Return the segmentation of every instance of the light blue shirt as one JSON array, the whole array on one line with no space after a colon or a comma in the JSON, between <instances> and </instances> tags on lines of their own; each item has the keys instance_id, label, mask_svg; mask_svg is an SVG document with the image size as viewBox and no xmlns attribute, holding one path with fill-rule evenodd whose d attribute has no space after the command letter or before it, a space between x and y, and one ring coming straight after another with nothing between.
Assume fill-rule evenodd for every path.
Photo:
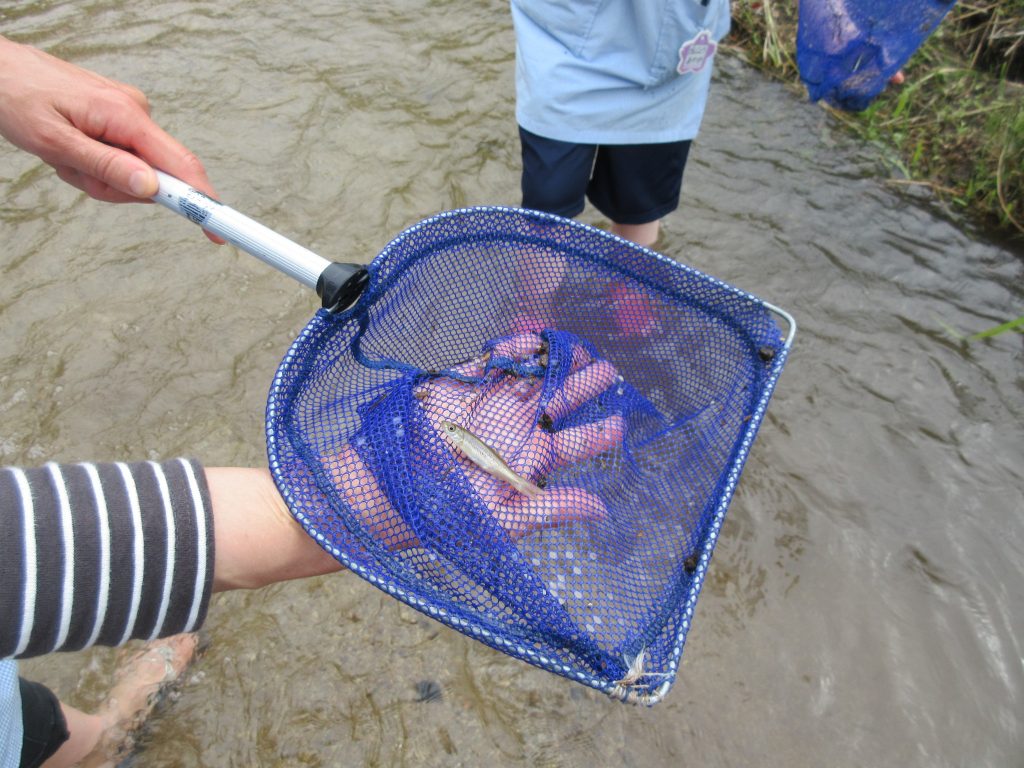
<instances>
[{"instance_id":1,"label":"light blue shirt","mask_svg":"<svg viewBox=\"0 0 1024 768\"><path fill-rule=\"evenodd\" d=\"M9 660L0 660L0 768L18 768L20 761L23 738L23 729L21 703L16 662Z\"/></svg>"},{"instance_id":2,"label":"light blue shirt","mask_svg":"<svg viewBox=\"0 0 1024 768\"><path fill-rule=\"evenodd\" d=\"M706 104L716 43L727 33L731 22L728 0L664 0L510 0L516 36L516 115L519 125L533 133L556 140L592 144L632 144L659 143L692 139L697 135Z\"/></svg>"}]
</instances>

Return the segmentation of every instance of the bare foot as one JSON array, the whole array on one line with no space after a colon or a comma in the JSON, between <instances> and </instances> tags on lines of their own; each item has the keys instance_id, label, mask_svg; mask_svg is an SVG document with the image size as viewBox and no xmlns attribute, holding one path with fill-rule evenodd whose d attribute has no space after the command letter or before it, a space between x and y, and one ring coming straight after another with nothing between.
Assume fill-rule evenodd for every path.
<instances>
[{"instance_id":1,"label":"bare foot","mask_svg":"<svg viewBox=\"0 0 1024 768\"><path fill-rule=\"evenodd\" d=\"M80 765L84 768L94 768L117 765L133 747L132 736L144 723L166 689L179 680L195 656L199 637L193 633L185 633L150 642L140 650L124 654L124 658L119 661L116 681L106 700L97 713L104 725L103 735L96 747Z\"/></svg>"}]
</instances>

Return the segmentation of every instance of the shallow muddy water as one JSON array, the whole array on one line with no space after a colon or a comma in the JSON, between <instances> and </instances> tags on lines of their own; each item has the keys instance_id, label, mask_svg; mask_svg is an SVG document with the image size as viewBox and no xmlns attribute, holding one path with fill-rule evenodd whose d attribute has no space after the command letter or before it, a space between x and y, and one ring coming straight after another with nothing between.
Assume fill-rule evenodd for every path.
<instances>
[{"instance_id":1,"label":"shallow muddy water","mask_svg":"<svg viewBox=\"0 0 1024 768\"><path fill-rule=\"evenodd\" d=\"M204 651L177 694L162 704L141 737L139 766L437 765L1018 766L1024 753L1024 567L1024 351L1019 333L962 345L946 329L975 332L1020 315L1024 297L1024 262L1019 251L987 241L890 177L877 149L853 142L823 110L725 56L684 178L683 205L666 220L658 250L789 310L800 324L796 343L726 519L673 688L656 708L634 708L497 653L408 609L349 573L214 598L203 633ZM400 230L442 209L518 202L519 157L513 110L513 38L506 3L54 2L17 3L0 11L0 32L144 89L159 122L201 156L223 200L334 260L367 262ZM194 226L157 207L100 205L61 183L47 167L5 145L0 148L0 463L198 456L209 465L264 463L263 411L267 389L282 355L317 307L314 294L243 253L210 245ZM81 707L103 698L117 652L103 649L27 662L22 669ZM605 224L588 208L583 221Z\"/></svg>"}]
</instances>

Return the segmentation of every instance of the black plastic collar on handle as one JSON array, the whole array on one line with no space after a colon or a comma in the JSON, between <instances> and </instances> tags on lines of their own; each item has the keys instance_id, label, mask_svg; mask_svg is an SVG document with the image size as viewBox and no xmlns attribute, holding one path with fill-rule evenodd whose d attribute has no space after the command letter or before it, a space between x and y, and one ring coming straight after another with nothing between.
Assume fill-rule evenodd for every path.
<instances>
[{"instance_id":1,"label":"black plastic collar on handle","mask_svg":"<svg viewBox=\"0 0 1024 768\"><path fill-rule=\"evenodd\" d=\"M365 267L352 264L333 262L319 276L315 290L322 301L322 307L333 313L341 311L352 305L361 294L369 279L369 275Z\"/></svg>"}]
</instances>

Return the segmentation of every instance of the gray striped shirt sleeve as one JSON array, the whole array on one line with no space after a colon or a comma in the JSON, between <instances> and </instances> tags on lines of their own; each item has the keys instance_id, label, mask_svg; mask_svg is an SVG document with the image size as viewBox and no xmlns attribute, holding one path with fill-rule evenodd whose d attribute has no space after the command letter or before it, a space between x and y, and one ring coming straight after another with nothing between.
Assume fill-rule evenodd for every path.
<instances>
[{"instance_id":1,"label":"gray striped shirt sleeve","mask_svg":"<svg viewBox=\"0 0 1024 768\"><path fill-rule=\"evenodd\" d=\"M180 459L158 463L49 464L37 469L1 468L0 479L0 658L34 656L54 651L77 650L93 645L119 645L130 639L149 639L197 629L205 618L213 577L213 531L209 495L202 469L197 462Z\"/></svg>"}]
</instances>

